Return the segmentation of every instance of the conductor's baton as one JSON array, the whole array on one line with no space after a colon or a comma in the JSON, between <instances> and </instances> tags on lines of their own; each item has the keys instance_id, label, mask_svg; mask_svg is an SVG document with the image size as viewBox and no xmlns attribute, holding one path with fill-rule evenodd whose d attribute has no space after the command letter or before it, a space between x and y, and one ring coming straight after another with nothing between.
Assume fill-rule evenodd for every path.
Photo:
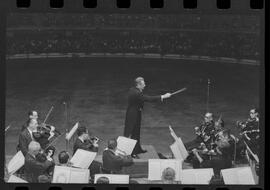
<instances>
[{"instance_id":1,"label":"conductor's baton","mask_svg":"<svg viewBox=\"0 0 270 190\"><path fill-rule=\"evenodd\" d=\"M177 94L186 90L188 88L183 88L181 89L176 91L170 94L173 95Z\"/></svg>"}]
</instances>

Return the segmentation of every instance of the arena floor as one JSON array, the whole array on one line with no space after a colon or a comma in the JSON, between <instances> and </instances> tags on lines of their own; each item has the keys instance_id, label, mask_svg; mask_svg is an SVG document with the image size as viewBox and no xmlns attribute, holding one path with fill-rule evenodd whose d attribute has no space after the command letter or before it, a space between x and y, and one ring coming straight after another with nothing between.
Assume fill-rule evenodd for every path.
<instances>
[{"instance_id":1,"label":"arena floor","mask_svg":"<svg viewBox=\"0 0 270 190\"><path fill-rule=\"evenodd\" d=\"M187 91L174 96L162 103L146 103L143 115L141 135L142 143L154 145L158 152L169 154L169 146L173 141L167 126L171 124L178 136L182 137L184 142L191 140L195 137L193 128L199 124L206 110L207 86L207 78L211 80L209 110L214 113L217 119L221 113L226 126L236 132L234 125L237 120L246 120L250 108L259 105L259 67L254 66L199 61L167 60L129 58L81 58L59 59L7 60L6 97L6 127L11 123L11 128L6 132L5 146L6 156L15 154L20 130L22 125L27 120L27 112L34 109L38 111L42 121L49 109L54 105L54 109L47 121L56 127L59 131L64 132L66 128L70 128L78 121L87 126L92 133L102 139L100 153L105 145L107 140L123 134L125 114L127 103L127 91L133 84L133 79L138 76L144 76L146 84L145 94L154 95L171 92L187 86ZM63 137L54 144L58 151L64 150L66 145ZM66 125L65 108L64 101L68 105L68 125Z\"/></svg>"}]
</instances>

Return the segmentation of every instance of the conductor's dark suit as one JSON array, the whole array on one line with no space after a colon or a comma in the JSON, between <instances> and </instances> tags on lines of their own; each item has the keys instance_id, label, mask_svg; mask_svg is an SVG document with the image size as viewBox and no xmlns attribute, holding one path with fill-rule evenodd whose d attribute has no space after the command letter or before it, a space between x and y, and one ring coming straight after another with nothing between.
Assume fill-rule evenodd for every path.
<instances>
[{"instance_id":1,"label":"conductor's dark suit","mask_svg":"<svg viewBox=\"0 0 270 190\"><path fill-rule=\"evenodd\" d=\"M134 149L132 154L136 154L140 153L142 149L140 143L140 136L141 118L141 114L144 104L144 102L161 101L161 96L152 96L144 95L138 88L134 87L131 87L128 93L128 105L126 113L125 123L124 136L127 137L137 140L137 143Z\"/></svg>"}]
</instances>

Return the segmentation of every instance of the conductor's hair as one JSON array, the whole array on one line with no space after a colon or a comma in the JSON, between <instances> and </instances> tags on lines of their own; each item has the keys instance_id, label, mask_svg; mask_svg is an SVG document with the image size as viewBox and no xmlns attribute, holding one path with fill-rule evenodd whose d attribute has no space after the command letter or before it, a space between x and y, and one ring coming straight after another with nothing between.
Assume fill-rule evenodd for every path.
<instances>
[{"instance_id":1,"label":"conductor's hair","mask_svg":"<svg viewBox=\"0 0 270 190\"><path fill-rule=\"evenodd\" d=\"M142 77L137 77L134 81L135 86L136 86L143 81L144 81L144 78Z\"/></svg>"},{"instance_id":2,"label":"conductor's hair","mask_svg":"<svg viewBox=\"0 0 270 190\"><path fill-rule=\"evenodd\" d=\"M116 148L117 147L117 143L116 139L110 139L108 142L108 149L111 149L112 150Z\"/></svg>"},{"instance_id":3,"label":"conductor's hair","mask_svg":"<svg viewBox=\"0 0 270 190\"><path fill-rule=\"evenodd\" d=\"M81 126L79 127L78 127L77 131L77 135L80 136L85 133L87 133L87 130L85 126Z\"/></svg>"}]
</instances>

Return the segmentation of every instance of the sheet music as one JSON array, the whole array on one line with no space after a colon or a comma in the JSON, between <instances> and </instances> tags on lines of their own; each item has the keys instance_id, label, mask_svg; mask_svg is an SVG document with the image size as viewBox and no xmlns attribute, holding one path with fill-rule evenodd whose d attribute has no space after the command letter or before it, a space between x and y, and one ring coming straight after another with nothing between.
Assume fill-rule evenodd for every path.
<instances>
[{"instance_id":1,"label":"sheet music","mask_svg":"<svg viewBox=\"0 0 270 190\"><path fill-rule=\"evenodd\" d=\"M176 146L177 145L181 155L180 157L179 152L177 153L175 146L174 144L171 148L172 149L173 147L173 153L175 153L175 158L180 159L186 160L185 159L187 158L188 154L188 153L181 138L179 137L177 137L176 133L174 131L170 125L169 128L171 134L175 141Z\"/></svg>"},{"instance_id":2,"label":"sheet music","mask_svg":"<svg viewBox=\"0 0 270 190\"><path fill-rule=\"evenodd\" d=\"M181 171L181 180L182 184L209 184L209 183L211 179L214 174L214 173L212 168L205 168L203 169L185 169Z\"/></svg>"},{"instance_id":3,"label":"sheet music","mask_svg":"<svg viewBox=\"0 0 270 190\"><path fill-rule=\"evenodd\" d=\"M70 161L73 165L72 166L84 169L88 169L91 164L95 158L97 154L96 152L93 152L80 149L77 149L77 150L73 156Z\"/></svg>"},{"instance_id":4,"label":"sheet music","mask_svg":"<svg viewBox=\"0 0 270 190\"><path fill-rule=\"evenodd\" d=\"M131 139L126 137L120 136L119 136L117 140L117 149L122 150L120 151L117 150L116 149L116 153L124 154L121 151L123 151L127 154L125 155L131 155L132 152L137 142L137 140Z\"/></svg>"},{"instance_id":5,"label":"sheet music","mask_svg":"<svg viewBox=\"0 0 270 190\"><path fill-rule=\"evenodd\" d=\"M182 160L172 159L149 159L148 162L148 180L161 180L163 170L169 167L175 170L176 176L175 175L175 180L178 181L180 180L180 174L182 167Z\"/></svg>"},{"instance_id":6,"label":"sheet music","mask_svg":"<svg viewBox=\"0 0 270 190\"><path fill-rule=\"evenodd\" d=\"M89 183L90 170L86 169L75 168L63 166L55 166L54 171L52 183Z\"/></svg>"},{"instance_id":7,"label":"sheet music","mask_svg":"<svg viewBox=\"0 0 270 190\"><path fill-rule=\"evenodd\" d=\"M18 177L14 175L11 175L8 180L7 182L10 183L29 183L27 181L23 180L23 179Z\"/></svg>"},{"instance_id":8,"label":"sheet music","mask_svg":"<svg viewBox=\"0 0 270 190\"><path fill-rule=\"evenodd\" d=\"M175 158L178 159L185 160L187 158L188 154L188 153L180 137L178 138L179 140L174 142L170 147L171 150Z\"/></svg>"},{"instance_id":9,"label":"sheet music","mask_svg":"<svg viewBox=\"0 0 270 190\"><path fill-rule=\"evenodd\" d=\"M8 173L11 174L15 173L15 172L23 166L25 162L25 158L21 151L20 151L16 153L13 157L8 164L7 169Z\"/></svg>"},{"instance_id":10,"label":"sheet music","mask_svg":"<svg viewBox=\"0 0 270 190\"><path fill-rule=\"evenodd\" d=\"M225 169L221 170L221 173L223 177L225 185L226 184L248 184L253 185L251 184L256 184L250 167L237 167L239 168L235 168Z\"/></svg>"},{"instance_id":11,"label":"sheet music","mask_svg":"<svg viewBox=\"0 0 270 190\"><path fill-rule=\"evenodd\" d=\"M95 176L94 183L96 184L98 178L103 177L107 177L109 179L109 183L112 184L129 184L129 175L122 175L106 174L95 174Z\"/></svg>"}]
</instances>

